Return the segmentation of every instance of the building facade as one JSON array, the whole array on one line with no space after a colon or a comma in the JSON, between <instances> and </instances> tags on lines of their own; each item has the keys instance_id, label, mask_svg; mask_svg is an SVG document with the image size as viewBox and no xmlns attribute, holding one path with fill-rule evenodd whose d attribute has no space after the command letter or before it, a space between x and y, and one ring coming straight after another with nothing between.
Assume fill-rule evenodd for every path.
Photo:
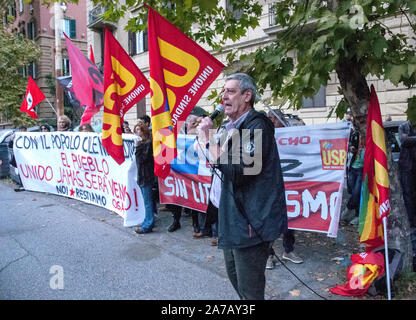
<instances>
[{"instance_id":1,"label":"building facade","mask_svg":"<svg viewBox=\"0 0 416 320\"><path fill-rule=\"evenodd\" d=\"M95 53L100 51L101 55L96 54L96 62L103 62L102 57L104 45L104 29L106 25L112 30L115 37L129 54L144 74L149 78L149 59L147 47L147 33L130 34L124 29L129 18L134 16L135 12L129 12L115 24L104 21L97 14L105 11L104 7L93 5L91 1L87 1L87 12L89 18L87 35L88 41L94 47ZM307 124L315 124L340 121L334 117L327 119L329 112L343 98L338 93L339 82L334 72L326 87L322 87L313 99L304 99L303 106L300 110L287 110L285 106L271 106L274 108L279 107L286 113L297 115ZM246 36L235 42L229 42L224 47L223 53L219 55L212 52L217 59L225 63L227 53L234 49L238 49L242 53L254 52L259 46L264 46L275 40L277 33L282 29L274 23L274 14L271 6L276 1L264 0L259 2L263 5L263 11L260 17L260 25L255 29L248 32ZM379 99L382 115L390 114L393 120L403 120L407 118L404 112L407 108L407 99L416 94L416 88L408 89L402 86L397 87L388 81L375 78L368 77L369 85L374 84ZM134 124L139 116L145 113L150 114L150 94L135 107L131 109L124 117L130 124ZM214 103L207 99L211 91L215 89L219 92L224 84L224 77L222 73L200 100L198 104L210 113L214 108ZM406 17L389 18L384 23L394 30L414 35ZM266 106L260 102L256 104L256 109L268 111ZM95 116L96 121L102 120L102 112ZM221 4L227 7L227 0L222 0ZM267 98L271 94L266 91L263 98Z\"/></svg>"},{"instance_id":2,"label":"building facade","mask_svg":"<svg viewBox=\"0 0 416 320\"><path fill-rule=\"evenodd\" d=\"M42 53L38 63L33 63L21 72L26 76L30 75L34 80L47 98L55 108L55 96L54 92L56 75L55 70L55 18L54 5L47 6L42 4L42 0L34 0L27 2L20 0L15 2L9 9L9 13L15 17L15 21L8 27L17 31L22 35L33 40L40 46ZM86 1L80 1L76 4L61 2L62 15L61 24L61 31L66 33L73 43L87 55L87 38L86 15ZM48 102L44 101L37 106L37 114L39 119L51 119L51 123L56 122L56 115ZM62 55L62 75L70 75L71 73L65 41L63 34L60 35ZM63 90L60 86L59 90Z\"/></svg>"}]
</instances>

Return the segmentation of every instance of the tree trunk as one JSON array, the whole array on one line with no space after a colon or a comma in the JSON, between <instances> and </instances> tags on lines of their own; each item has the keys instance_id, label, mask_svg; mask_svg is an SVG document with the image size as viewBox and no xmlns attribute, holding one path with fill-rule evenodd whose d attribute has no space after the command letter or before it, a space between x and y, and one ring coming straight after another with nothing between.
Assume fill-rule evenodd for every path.
<instances>
[{"instance_id":1,"label":"tree trunk","mask_svg":"<svg viewBox=\"0 0 416 320\"><path fill-rule=\"evenodd\" d=\"M357 62L340 57L340 58L336 67L336 71L339 79L344 97L350 107L353 118L353 123L360 133L360 136L363 143L365 142L368 105L370 96L370 91L366 79L361 73L361 64Z\"/></svg>"},{"instance_id":2,"label":"tree trunk","mask_svg":"<svg viewBox=\"0 0 416 320\"><path fill-rule=\"evenodd\" d=\"M388 244L389 248L394 248L399 250L403 256L403 271L407 272L411 272L413 268L413 251L410 239L410 226L404 203L400 181L398 163L393 161L390 145L386 144L387 152L390 193L390 212L388 216L388 236Z\"/></svg>"},{"instance_id":3,"label":"tree trunk","mask_svg":"<svg viewBox=\"0 0 416 320\"><path fill-rule=\"evenodd\" d=\"M391 210L388 216L388 246L399 250L403 254L404 270L409 271L412 269L412 249L410 241L410 229L408 219L404 205L399 177L398 165L393 160L390 146L386 141L390 190L390 200ZM360 63L350 60L341 57L336 67L337 73L345 99L350 107L353 118L353 123L359 131L362 143L366 143L365 142L368 108L370 93L366 78L361 74L361 67Z\"/></svg>"}]
</instances>

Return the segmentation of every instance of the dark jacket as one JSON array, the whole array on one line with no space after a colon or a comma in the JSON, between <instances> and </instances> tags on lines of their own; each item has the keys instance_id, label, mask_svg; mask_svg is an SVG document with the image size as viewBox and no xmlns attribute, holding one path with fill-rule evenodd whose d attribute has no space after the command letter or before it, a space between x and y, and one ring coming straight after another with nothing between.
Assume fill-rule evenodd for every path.
<instances>
[{"instance_id":1,"label":"dark jacket","mask_svg":"<svg viewBox=\"0 0 416 320\"><path fill-rule=\"evenodd\" d=\"M408 120L406 122L400 125L398 130L399 134L399 138L401 142L401 148L399 162L399 166L400 170L405 171L411 171L412 169L416 169L416 130L411 126ZM403 139L402 134L407 134L408 136L407 138Z\"/></svg>"},{"instance_id":2,"label":"dark jacket","mask_svg":"<svg viewBox=\"0 0 416 320\"><path fill-rule=\"evenodd\" d=\"M135 151L136 159L136 163L138 168L137 179L137 184L141 187L153 185L155 177L154 174L154 161L153 154L152 143L151 139L139 141Z\"/></svg>"},{"instance_id":3,"label":"dark jacket","mask_svg":"<svg viewBox=\"0 0 416 320\"><path fill-rule=\"evenodd\" d=\"M275 241L281 233L287 230L287 215L284 185L278 152L274 135L274 127L270 119L252 108L238 129L241 138L239 143L233 143L232 139L228 139L228 153L224 153L228 159L221 159L216 166L222 173L223 178L218 220L219 234L218 248L242 248L256 245L264 241ZM250 164L248 160L254 156L257 160ZM260 135L254 135L255 129L260 129ZM253 174L247 174L250 167ZM247 215L248 221L243 215Z\"/></svg>"}]
</instances>

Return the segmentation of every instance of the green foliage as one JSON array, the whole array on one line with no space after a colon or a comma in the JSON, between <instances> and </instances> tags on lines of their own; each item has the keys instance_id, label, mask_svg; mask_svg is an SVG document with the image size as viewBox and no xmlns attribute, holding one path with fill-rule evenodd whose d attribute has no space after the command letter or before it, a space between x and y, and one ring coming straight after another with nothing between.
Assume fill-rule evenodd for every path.
<instances>
[{"instance_id":1,"label":"green foliage","mask_svg":"<svg viewBox=\"0 0 416 320\"><path fill-rule=\"evenodd\" d=\"M276 3L276 21L283 29L277 36L276 42L265 48L261 48L251 54L252 66L239 69L249 72L263 89L269 85L273 92L273 97L281 97L281 103L288 102L293 108L300 108L302 104L302 97L312 97L319 89L321 85L327 85L330 73L336 70L337 64L346 62L361 66L360 72L364 77L371 75L389 80L396 85L401 83L409 87L416 83L416 51L411 39L407 34L394 32L387 27L383 19L400 15L406 18L416 10L415 2L410 0L342 1L296 1L287 0ZM342 118L346 109L344 100L335 110L337 117ZM409 18L409 24L414 27Z\"/></svg>"},{"instance_id":2,"label":"green foliage","mask_svg":"<svg viewBox=\"0 0 416 320\"><path fill-rule=\"evenodd\" d=\"M414 124L416 124L416 96L412 96L414 97L408 99L408 107L406 111L407 116L410 121Z\"/></svg>"},{"instance_id":3,"label":"green foliage","mask_svg":"<svg viewBox=\"0 0 416 320\"><path fill-rule=\"evenodd\" d=\"M254 28L259 25L259 19L262 9L261 5L254 0L230 0L232 7L240 13L238 17L235 17L232 12L226 11L223 7L219 5L219 0L213 0L209 1L203 0L150 0L146 1L140 0L137 1L127 0L125 4L121 6L116 0L93 0L95 5L100 4L108 8L104 15L104 19L112 21L117 21L122 17L127 17L128 21L126 29L132 31L144 30L147 26L147 8L142 5L146 3L163 16L175 25L195 41L205 43L214 49L220 50L227 40L235 41L245 34L249 28ZM196 23L198 26L198 31L192 28Z\"/></svg>"},{"instance_id":4,"label":"green foliage","mask_svg":"<svg viewBox=\"0 0 416 320\"><path fill-rule=\"evenodd\" d=\"M246 55L235 52L228 54L228 67L224 73L240 71L250 73L258 83L260 94L267 88L272 89L272 99L281 104L287 103L294 108L301 108L303 97L312 97L322 85L327 85L330 75L342 64L359 66L362 77L373 76L389 80L396 85L401 84L410 87L416 84L416 62L415 37L411 38L400 31L392 31L387 25L384 19L399 16L407 21L411 28L416 29L410 17L416 13L416 0L330 0L326 1L314 0L305 1L283 0L275 3L276 23L283 30L277 33L276 41L268 45L260 48L255 52ZM235 12L229 12L219 5L219 0L147 0L148 4L196 41L207 44L212 48L220 52L227 40L236 41L250 29L259 25L259 18L262 13L262 6L256 0L229 0ZM115 0L93 0L94 4L100 4L108 8L103 19L118 21L122 16L128 20L126 29L133 31L144 30L146 26L147 13L143 0L127 0L122 4ZM332 111L339 117L343 117L347 98Z\"/></svg>"},{"instance_id":5,"label":"green foliage","mask_svg":"<svg viewBox=\"0 0 416 320\"><path fill-rule=\"evenodd\" d=\"M0 112L4 120L11 121L14 125L21 124L32 124L33 120L27 114L23 113L19 110L26 91L27 79L22 76L18 69L28 66L31 61L36 62L39 58L41 54L40 48L31 40L21 37L16 33L7 31L4 26L0 26L0 73L3 77L0 77ZM0 12L0 19L3 18Z\"/></svg>"}]
</instances>

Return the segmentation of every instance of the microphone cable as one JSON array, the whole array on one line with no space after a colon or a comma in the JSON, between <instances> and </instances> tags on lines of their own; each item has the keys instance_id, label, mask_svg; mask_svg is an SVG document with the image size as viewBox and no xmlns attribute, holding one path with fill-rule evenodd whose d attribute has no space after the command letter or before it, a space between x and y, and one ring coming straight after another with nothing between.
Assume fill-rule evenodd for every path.
<instances>
[{"instance_id":1,"label":"microphone cable","mask_svg":"<svg viewBox=\"0 0 416 320\"><path fill-rule=\"evenodd\" d=\"M239 199L235 198L233 192L227 188L224 188L234 200L240 213L246 220L248 224L254 231L263 243L264 242L259 232L253 226L249 220L248 216L244 208ZM271 245L269 250L271 250L273 255L280 263L282 265L304 286L310 290L313 293L319 297L324 300L328 300L327 298L322 296L309 286L292 271L276 254ZM205 151L208 149L200 144L199 138L195 140L198 142L199 148L204 155L206 161L215 175L219 178L222 184L225 183L223 179L217 172L214 166L210 161L205 153ZM223 188L220 189L223 190Z\"/></svg>"}]
</instances>

